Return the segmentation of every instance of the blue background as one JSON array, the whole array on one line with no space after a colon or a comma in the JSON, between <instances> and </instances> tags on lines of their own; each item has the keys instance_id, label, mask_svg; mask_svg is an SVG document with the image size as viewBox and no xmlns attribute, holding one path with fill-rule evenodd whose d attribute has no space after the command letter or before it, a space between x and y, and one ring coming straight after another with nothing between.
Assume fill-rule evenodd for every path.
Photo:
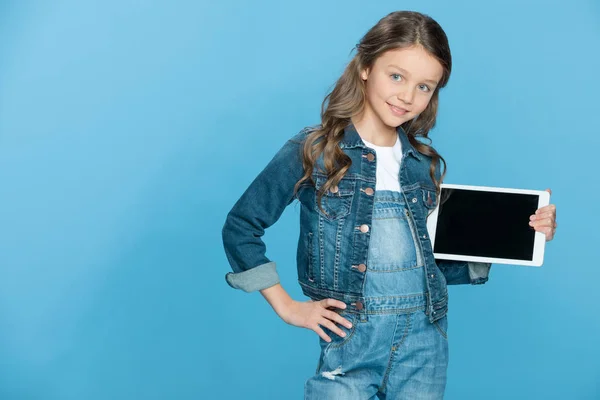
<instances>
[{"instance_id":1,"label":"blue background","mask_svg":"<svg viewBox=\"0 0 600 400\"><path fill-rule=\"evenodd\" d=\"M304 382L314 371L319 351L316 333L284 324L258 292L249 294L229 288L223 276L229 269L219 236L227 211L284 142L302 128L319 122L320 103L349 60L352 47L381 17L397 9L417 10L433 16L449 36L455 66L448 86L442 90L438 124L431 134L433 144L448 161L447 183L553 190L551 202L557 205L558 233L547 249L543 268L494 265L487 285L451 287L449 319L450 359L447 399L600 399L600 302L598 256L597 166L599 141L600 2L594 1L429 1L361 1L161 2L123 1L0 1L0 399L301 399ZM299 207L295 203L265 235L269 257L277 261L283 285L296 300L304 300L296 281L295 256Z\"/></svg>"}]
</instances>

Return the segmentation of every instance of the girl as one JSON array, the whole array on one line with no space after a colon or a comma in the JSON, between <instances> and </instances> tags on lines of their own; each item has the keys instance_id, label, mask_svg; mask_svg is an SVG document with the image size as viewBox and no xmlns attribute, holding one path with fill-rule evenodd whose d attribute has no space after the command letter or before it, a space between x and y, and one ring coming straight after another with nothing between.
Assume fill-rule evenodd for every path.
<instances>
[{"instance_id":1,"label":"girl","mask_svg":"<svg viewBox=\"0 0 600 400\"><path fill-rule=\"evenodd\" d=\"M321 352L316 372L305 384L305 399L369 399L374 397L396 399L441 399L445 390L448 359L447 324L447 284L482 284L488 280L490 264L434 259L426 227L427 215L437 204L441 183L445 175L445 160L429 145L417 140L418 135L429 140L428 134L435 124L440 89L447 84L451 69L451 55L446 35L436 21L422 13L403 11L389 14L378 22L359 42L356 54L323 102L320 125L302 130L287 142L241 196L228 215L222 231L225 251L234 272L225 275L229 285L249 292L260 290L277 314L287 323L314 330L320 337ZM274 262L265 257L264 230L276 222L284 210L296 198L301 204L297 265L298 281L310 301L300 302L292 300L280 284ZM539 209L529 224L551 240L555 232L555 205ZM439 166L444 160L444 174Z\"/></svg>"}]
</instances>

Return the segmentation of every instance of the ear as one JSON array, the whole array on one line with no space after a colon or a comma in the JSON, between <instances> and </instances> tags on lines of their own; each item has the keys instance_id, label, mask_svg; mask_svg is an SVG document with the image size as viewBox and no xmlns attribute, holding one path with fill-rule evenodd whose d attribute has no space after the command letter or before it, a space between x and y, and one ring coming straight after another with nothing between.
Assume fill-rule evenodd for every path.
<instances>
[{"instance_id":1,"label":"ear","mask_svg":"<svg viewBox=\"0 0 600 400\"><path fill-rule=\"evenodd\" d=\"M366 68L362 70L360 74L361 75L361 79L365 81L367 80L369 73L370 73L369 68Z\"/></svg>"}]
</instances>

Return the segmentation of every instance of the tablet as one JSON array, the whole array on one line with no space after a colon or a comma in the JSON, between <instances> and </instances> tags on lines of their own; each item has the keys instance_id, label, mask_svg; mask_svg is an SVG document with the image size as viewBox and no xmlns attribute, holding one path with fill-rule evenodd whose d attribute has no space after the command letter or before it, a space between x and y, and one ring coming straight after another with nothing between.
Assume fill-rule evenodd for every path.
<instances>
[{"instance_id":1,"label":"tablet","mask_svg":"<svg viewBox=\"0 0 600 400\"><path fill-rule=\"evenodd\" d=\"M442 259L533 266L542 266L546 241L544 232L537 232L529 225L530 217L539 208L549 204L550 194L545 191L448 184L442 184L437 206L427 218L427 226L435 259Z\"/></svg>"}]
</instances>

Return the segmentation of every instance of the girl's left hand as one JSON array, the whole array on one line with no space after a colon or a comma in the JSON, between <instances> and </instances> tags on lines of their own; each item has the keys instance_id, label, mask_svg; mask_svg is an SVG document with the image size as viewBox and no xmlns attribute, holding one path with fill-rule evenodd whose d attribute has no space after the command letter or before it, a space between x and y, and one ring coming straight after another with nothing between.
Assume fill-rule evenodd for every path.
<instances>
[{"instance_id":1,"label":"girl's left hand","mask_svg":"<svg viewBox=\"0 0 600 400\"><path fill-rule=\"evenodd\" d=\"M533 227L537 231L545 233L547 242L553 239L555 234L557 225L556 220L556 206L553 204L549 204L548 206L542 207L538 209L534 215L530 216L530 220L529 225ZM546 189L551 195L551 189Z\"/></svg>"}]
</instances>

